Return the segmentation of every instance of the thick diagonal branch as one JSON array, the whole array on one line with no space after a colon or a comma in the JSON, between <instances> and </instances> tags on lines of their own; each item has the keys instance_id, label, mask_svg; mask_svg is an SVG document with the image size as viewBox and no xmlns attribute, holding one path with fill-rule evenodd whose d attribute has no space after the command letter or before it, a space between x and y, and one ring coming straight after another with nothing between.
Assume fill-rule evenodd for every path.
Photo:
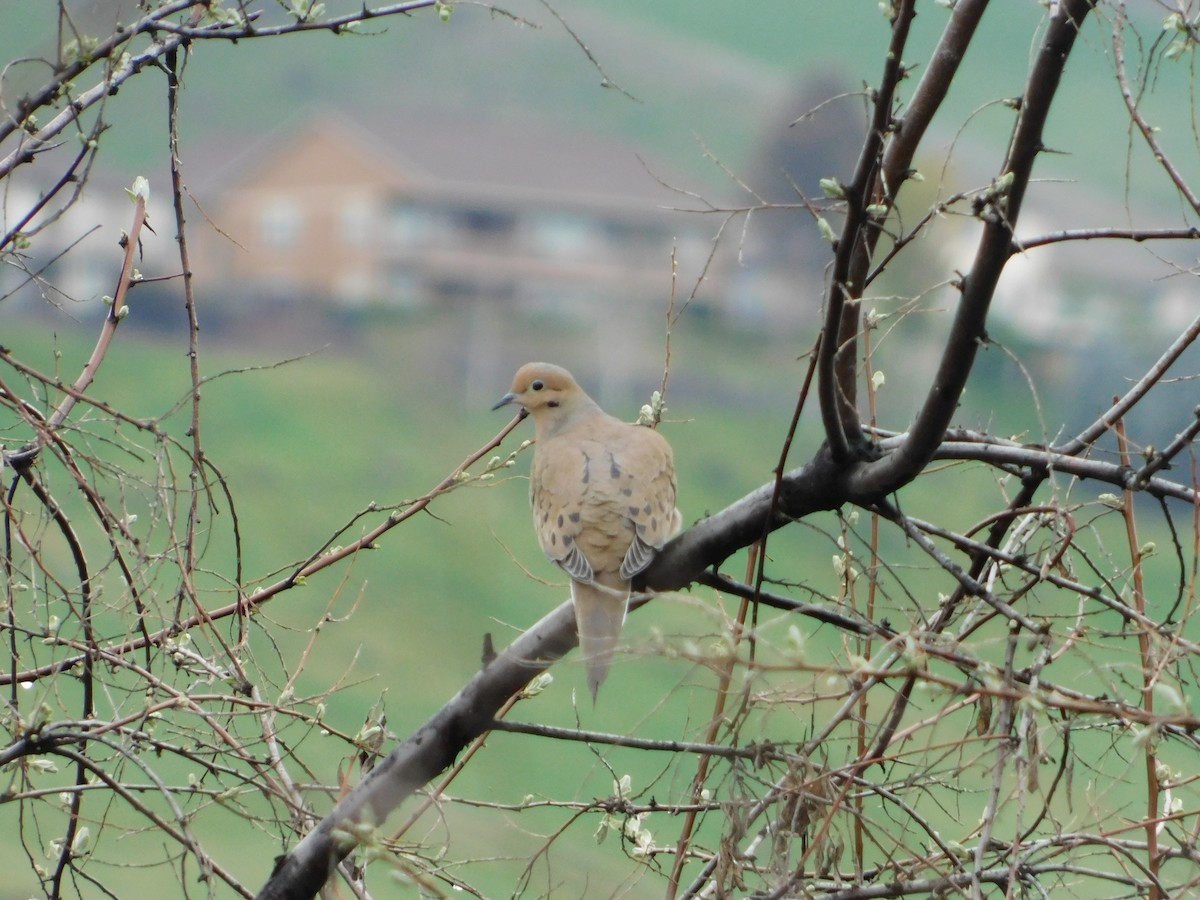
<instances>
[{"instance_id":1,"label":"thick diagonal branch","mask_svg":"<svg viewBox=\"0 0 1200 900\"><path fill-rule=\"evenodd\" d=\"M456 696L380 763L287 856L282 858L257 896L258 900L315 896L339 862L357 847L355 826L380 823L407 797L451 765L461 749L488 728L497 710L535 676L575 646L574 609L569 602L558 607L510 644L499 656L487 663Z\"/></svg>"}]
</instances>

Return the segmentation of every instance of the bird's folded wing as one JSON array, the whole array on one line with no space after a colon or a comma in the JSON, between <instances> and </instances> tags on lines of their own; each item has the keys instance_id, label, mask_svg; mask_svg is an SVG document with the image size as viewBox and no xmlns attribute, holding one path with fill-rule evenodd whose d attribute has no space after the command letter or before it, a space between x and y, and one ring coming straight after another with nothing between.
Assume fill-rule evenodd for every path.
<instances>
[{"instance_id":1,"label":"bird's folded wing","mask_svg":"<svg viewBox=\"0 0 1200 900\"><path fill-rule=\"evenodd\" d=\"M634 538L621 564L620 573L623 578L630 579L649 565L658 551L678 527L678 514L675 506L676 488L673 460L670 447L663 437L649 428L627 425L623 440L614 452L615 465L626 474L620 489L625 501L624 511L634 528Z\"/></svg>"}]
</instances>

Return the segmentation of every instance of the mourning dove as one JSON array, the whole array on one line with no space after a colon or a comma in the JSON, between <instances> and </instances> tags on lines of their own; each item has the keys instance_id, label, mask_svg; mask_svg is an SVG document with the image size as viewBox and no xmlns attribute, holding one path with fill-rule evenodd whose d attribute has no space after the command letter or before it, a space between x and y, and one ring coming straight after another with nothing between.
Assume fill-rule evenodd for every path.
<instances>
[{"instance_id":1,"label":"mourning dove","mask_svg":"<svg viewBox=\"0 0 1200 900\"><path fill-rule=\"evenodd\" d=\"M546 363L527 363L517 371L510 391L493 408L516 403L534 419L536 442L530 477L530 496L536 535L545 554L571 577L579 642L594 703L600 685L606 676L625 616L632 578L645 569L669 537L679 528L681 517L675 506L676 486L672 451L667 441L653 429L625 423L603 412L565 369Z\"/></svg>"}]
</instances>

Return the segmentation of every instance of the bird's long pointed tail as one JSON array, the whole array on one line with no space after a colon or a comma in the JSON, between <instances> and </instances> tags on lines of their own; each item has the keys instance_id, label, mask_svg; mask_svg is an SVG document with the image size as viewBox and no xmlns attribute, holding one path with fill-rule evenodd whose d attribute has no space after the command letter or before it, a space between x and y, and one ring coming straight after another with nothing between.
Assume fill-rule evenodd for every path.
<instances>
[{"instance_id":1,"label":"bird's long pointed tail","mask_svg":"<svg viewBox=\"0 0 1200 900\"><path fill-rule=\"evenodd\" d=\"M580 648L587 671L589 687L595 704L599 687L607 676L625 617L628 598L628 586L616 589L600 585L572 582L572 590Z\"/></svg>"}]
</instances>

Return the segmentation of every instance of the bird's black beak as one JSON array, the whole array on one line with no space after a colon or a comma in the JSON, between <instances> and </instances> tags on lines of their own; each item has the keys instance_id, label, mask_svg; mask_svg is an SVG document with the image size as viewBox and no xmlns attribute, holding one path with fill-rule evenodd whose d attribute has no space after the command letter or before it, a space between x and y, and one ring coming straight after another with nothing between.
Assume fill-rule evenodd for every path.
<instances>
[{"instance_id":1,"label":"bird's black beak","mask_svg":"<svg viewBox=\"0 0 1200 900\"><path fill-rule=\"evenodd\" d=\"M516 397L511 391L505 395L490 408L494 411L515 401Z\"/></svg>"}]
</instances>

